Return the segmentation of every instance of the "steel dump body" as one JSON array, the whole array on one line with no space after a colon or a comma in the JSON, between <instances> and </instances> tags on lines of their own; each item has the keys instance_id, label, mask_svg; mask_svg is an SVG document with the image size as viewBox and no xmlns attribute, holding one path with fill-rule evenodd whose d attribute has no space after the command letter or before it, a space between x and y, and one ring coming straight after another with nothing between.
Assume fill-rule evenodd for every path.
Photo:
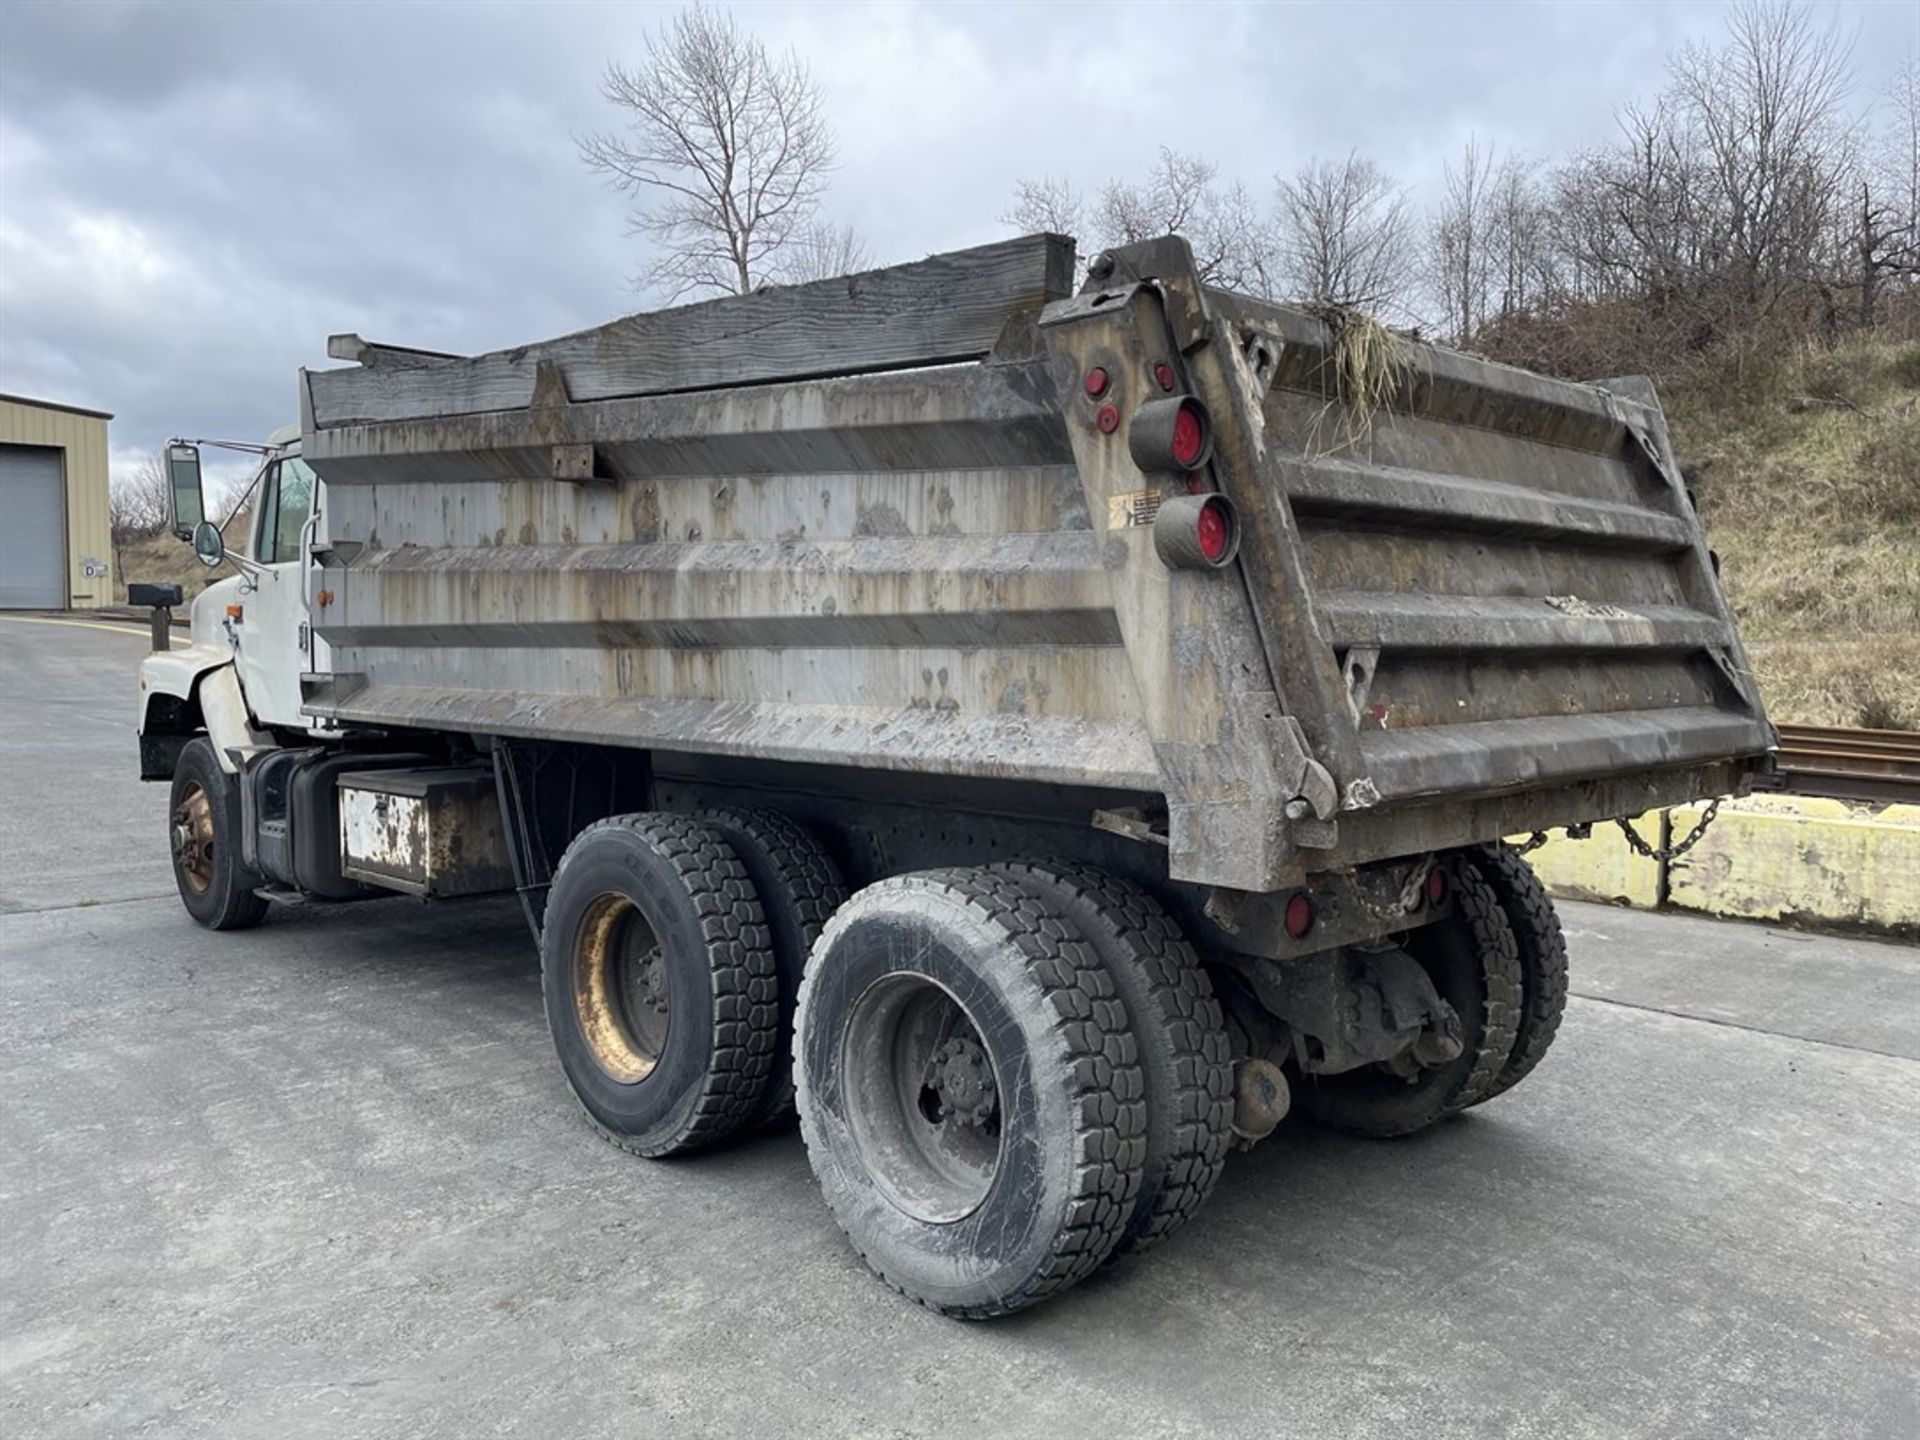
<instances>
[{"instance_id":1,"label":"steel dump body","mask_svg":"<svg viewBox=\"0 0 1920 1440\"><path fill-rule=\"evenodd\" d=\"M303 454L327 484L315 630L333 645L333 673L306 681L307 710L340 722L582 742L791 765L1037 783L1107 792L1165 838L1172 878L1267 891L1308 873L1740 789L1772 740L1649 386L1560 383L1412 342L1369 429L1334 396L1335 320L1202 288L1177 240L1119 251L1070 299L1071 242L1040 236L890 271L640 317L543 346L465 360L367 349L362 367L303 376ZM1212 414L1215 453L1206 473L1240 518L1238 561L1219 570L1171 568L1154 550L1153 511L1183 485L1128 458L1127 419L1159 393L1158 362ZM1083 377L1096 364L1112 378L1096 397Z\"/></svg>"}]
</instances>

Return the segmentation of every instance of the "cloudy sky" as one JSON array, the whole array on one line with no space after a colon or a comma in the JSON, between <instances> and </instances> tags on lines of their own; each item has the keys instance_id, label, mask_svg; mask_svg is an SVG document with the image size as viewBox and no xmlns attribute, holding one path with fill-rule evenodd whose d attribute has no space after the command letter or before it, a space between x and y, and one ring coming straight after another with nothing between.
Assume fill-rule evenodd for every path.
<instances>
[{"instance_id":1,"label":"cloudy sky","mask_svg":"<svg viewBox=\"0 0 1920 1440\"><path fill-rule=\"evenodd\" d=\"M580 164L573 137L613 121L596 85L606 61L633 58L671 9L642 3L245 3L7 0L0 4L0 390L111 410L117 469L174 433L257 437L294 418L295 369L322 364L331 331L464 353L545 338L643 306L628 282L647 262L625 231L625 205ZM1260 193L1311 155L1361 150L1418 190L1436 184L1444 158L1473 132L1499 147L1552 156L1606 136L1617 104L1652 92L1674 47L1722 30L1720 4L1106 4L737 4L735 14L773 44L798 50L821 86L841 147L826 213L857 228L881 262L993 239L1017 176L1067 174L1084 186L1145 169L1159 144L1205 154ZM1840 4L1841 22L1858 33L1856 100L1867 103L1920 41L1920 5L1898 2Z\"/></svg>"}]
</instances>

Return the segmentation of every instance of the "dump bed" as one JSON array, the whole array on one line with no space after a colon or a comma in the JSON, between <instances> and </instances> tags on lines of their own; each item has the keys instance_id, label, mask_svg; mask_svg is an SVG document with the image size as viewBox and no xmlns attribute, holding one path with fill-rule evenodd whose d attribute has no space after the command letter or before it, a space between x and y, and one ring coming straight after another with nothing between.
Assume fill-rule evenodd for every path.
<instances>
[{"instance_id":1,"label":"dump bed","mask_svg":"<svg viewBox=\"0 0 1920 1440\"><path fill-rule=\"evenodd\" d=\"M303 682L310 713L347 721L1086 787L1133 802L1179 877L1258 890L1310 871L1740 788L1772 739L1648 383L1561 383L1402 339L1363 404L1346 384L1350 320L1202 288L1184 243L1172 239L1102 255L1075 296L1071 241L1040 235L885 271L644 315L541 345L465 359L344 342L357 367L303 374L303 454L328 484L316 630L331 643L335 672ZM1137 433L1154 401L1194 396L1211 419L1211 455L1189 476L1144 461ZM1163 535L1188 490L1221 494L1238 526L1233 564L1185 564Z\"/></svg>"}]
</instances>

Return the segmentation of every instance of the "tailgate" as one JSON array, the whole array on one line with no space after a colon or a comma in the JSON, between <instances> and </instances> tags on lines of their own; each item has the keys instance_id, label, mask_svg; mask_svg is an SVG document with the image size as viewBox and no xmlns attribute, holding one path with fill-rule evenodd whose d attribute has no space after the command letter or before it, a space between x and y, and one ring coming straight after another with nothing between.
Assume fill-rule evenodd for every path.
<instances>
[{"instance_id":1,"label":"tailgate","mask_svg":"<svg viewBox=\"0 0 1920 1440\"><path fill-rule=\"evenodd\" d=\"M1401 341L1387 400L1366 419L1334 398L1339 319L1208 291L1208 310L1232 333L1259 401L1256 442L1277 573L1247 572L1287 702L1342 785L1343 808L1562 787L1575 781L1763 756L1773 739L1692 504L1679 475L1653 386L1643 378L1589 385L1557 381L1442 349ZM1263 585L1294 591L1287 604L1261 605Z\"/></svg>"}]
</instances>

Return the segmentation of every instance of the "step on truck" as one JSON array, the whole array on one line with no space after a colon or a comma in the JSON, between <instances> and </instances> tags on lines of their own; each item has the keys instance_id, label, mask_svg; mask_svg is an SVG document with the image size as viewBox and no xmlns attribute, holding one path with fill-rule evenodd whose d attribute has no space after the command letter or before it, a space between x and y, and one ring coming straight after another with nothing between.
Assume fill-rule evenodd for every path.
<instances>
[{"instance_id":1,"label":"step on truck","mask_svg":"<svg viewBox=\"0 0 1920 1440\"><path fill-rule=\"evenodd\" d=\"M1042 234L849 277L650 313L503 353L454 356L333 336L334 367L300 374L300 427L275 439L257 481L248 554L193 602L191 644L153 653L141 669L141 774L172 785L169 834L182 902L203 926L243 930L283 904L510 897L536 939L559 1066L593 1127L641 1157L672 1156L780 1122L794 1110L826 1204L866 1263L911 1299L960 1318L1016 1311L1163 1240L1203 1205L1231 1151L1265 1138L1286 1113L1364 1136L1407 1136L1483 1104L1528 1076L1551 1044L1566 995L1566 954L1551 902L1507 837L1745 791L1774 741L1649 382L1564 383L1386 333L1360 315L1268 303L1205 285L1178 237L1100 253L1076 288L1073 242ZM169 446L177 531L218 565L224 537L203 515L197 446Z\"/></svg>"}]
</instances>

